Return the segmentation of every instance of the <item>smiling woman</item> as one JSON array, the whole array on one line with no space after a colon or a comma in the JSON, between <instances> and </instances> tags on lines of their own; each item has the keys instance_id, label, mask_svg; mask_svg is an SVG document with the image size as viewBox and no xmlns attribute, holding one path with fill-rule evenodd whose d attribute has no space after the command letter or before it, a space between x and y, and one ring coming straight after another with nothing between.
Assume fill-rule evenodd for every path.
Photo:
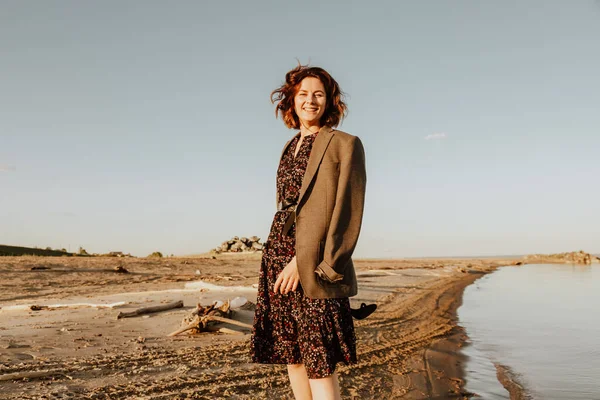
<instances>
[{"instance_id":1,"label":"smiling woman","mask_svg":"<svg viewBox=\"0 0 600 400\"><path fill-rule=\"evenodd\" d=\"M304 122L311 126L325 126L336 127L346 115L347 107L343 100L343 94L338 84L326 70L316 67L299 66L286 74L286 83L271 93L271 100L277 104L275 111L276 116L282 115L282 119L288 128L295 129L301 129L301 117L309 117ZM321 92L322 111L317 120L298 111L306 100L306 96L311 89Z\"/></svg>"},{"instance_id":2,"label":"smiling woman","mask_svg":"<svg viewBox=\"0 0 600 400\"><path fill-rule=\"evenodd\" d=\"M335 370L338 362L349 364L356 362L356 340L353 323L353 310L364 314L374 310L362 308L356 311L350 308L349 297L357 295L357 281L351 256L358 240L362 219L366 181L364 149L359 138L332 128L339 124L347 110L338 83L322 68L301 65L286 74L286 82L273 92L271 98L276 105L276 116L281 115L287 127L301 130L284 146L277 173L277 197L278 209L273 221L269 237L264 246L251 347L253 361L258 363L287 364L290 381L296 399L340 399L340 388Z\"/></svg>"}]
</instances>

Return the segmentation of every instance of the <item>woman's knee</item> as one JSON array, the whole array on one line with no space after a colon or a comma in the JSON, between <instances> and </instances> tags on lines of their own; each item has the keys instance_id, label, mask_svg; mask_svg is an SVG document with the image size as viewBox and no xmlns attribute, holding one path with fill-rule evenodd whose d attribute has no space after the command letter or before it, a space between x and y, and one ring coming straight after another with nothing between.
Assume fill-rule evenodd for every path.
<instances>
[{"instance_id":1,"label":"woman's knee","mask_svg":"<svg viewBox=\"0 0 600 400\"><path fill-rule=\"evenodd\" d=\"M304 365L305 364L287 364L288 370L296 371L297 370L301 370L305 368Z\"/></svg>"}]
</instances>

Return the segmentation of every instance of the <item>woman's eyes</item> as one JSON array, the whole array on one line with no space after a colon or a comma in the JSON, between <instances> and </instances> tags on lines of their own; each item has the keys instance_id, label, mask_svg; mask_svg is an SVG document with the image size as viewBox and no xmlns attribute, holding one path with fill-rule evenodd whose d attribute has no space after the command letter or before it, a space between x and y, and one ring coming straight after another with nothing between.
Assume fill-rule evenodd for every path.
<instances>
[{"instance_id":1,"label":"woman's eyes","mask_svg":"<svg viewBox=\"0 0 600 400\"><path fill-rule=\"evenodd\" d=\"M323 97L325 96L321 93L317 93L313 95L316 97ZM298 93L299 98L300 97L304 97L307 96L307 93Z\"/></svg>"}]
</instances>

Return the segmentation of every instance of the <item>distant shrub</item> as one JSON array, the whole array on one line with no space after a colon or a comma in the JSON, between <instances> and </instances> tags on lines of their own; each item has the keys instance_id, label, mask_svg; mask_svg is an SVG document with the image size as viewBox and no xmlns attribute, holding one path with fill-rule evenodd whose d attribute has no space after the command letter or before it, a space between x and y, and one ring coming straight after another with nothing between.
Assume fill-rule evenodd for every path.
<instances>
[{"instance_id":1,"label":"distant shrub","mask_svg":"<svg viewBox=\"0 0 600 400\"><path fill-rule=\"evenodd\" d=\"M163 258L163 257L162 253L157 251L158 252L154 252L147 257L149 258Z\"/></svg>"}]
</instances>

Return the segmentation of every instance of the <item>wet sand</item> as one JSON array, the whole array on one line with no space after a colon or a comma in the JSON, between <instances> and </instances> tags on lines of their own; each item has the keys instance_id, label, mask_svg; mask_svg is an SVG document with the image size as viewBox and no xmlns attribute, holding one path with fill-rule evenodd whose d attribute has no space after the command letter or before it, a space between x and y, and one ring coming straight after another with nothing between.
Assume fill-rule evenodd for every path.
<instances>
[{"instance_id":1,"label":"wet sand","mask_svg":"<svg viewBox=\"0 0 600 400\"><path fill-rule=\"evenodd\" d=\"M55 398L114 399L226 398L237 399L292 398L284 367L250 364L248 354L249 331L239 328L239 335L207 333L166 337L179 327L182 319L199 303L207 305L218 299L225 300L240 296L255 302L260 257L256 255L153 259L42 257L0 257L0 383L0 398L14 399ZM456 311L460 304L464 288L479 277L501 265L511 265L515 260L488 259L410 260L358 260L356 264L359 283L359 295L350 300L355 308L362 302L377 302L379 308L370 318L356 322L359 362L351 366L338 365L344 399L459 399L473 397L465 391L460 349L467 336L457 324ZM144 316L117 320L117 313L182 300L185 307ZM77 306L33 311L28 306L47 306L81 304ZM252 323L252 310L236 313L236 319ZM113 268L123 266L130 273L116 273ZM9 379L15 374L30 375L25 379Z\"/></svg>"}]
</instances>

